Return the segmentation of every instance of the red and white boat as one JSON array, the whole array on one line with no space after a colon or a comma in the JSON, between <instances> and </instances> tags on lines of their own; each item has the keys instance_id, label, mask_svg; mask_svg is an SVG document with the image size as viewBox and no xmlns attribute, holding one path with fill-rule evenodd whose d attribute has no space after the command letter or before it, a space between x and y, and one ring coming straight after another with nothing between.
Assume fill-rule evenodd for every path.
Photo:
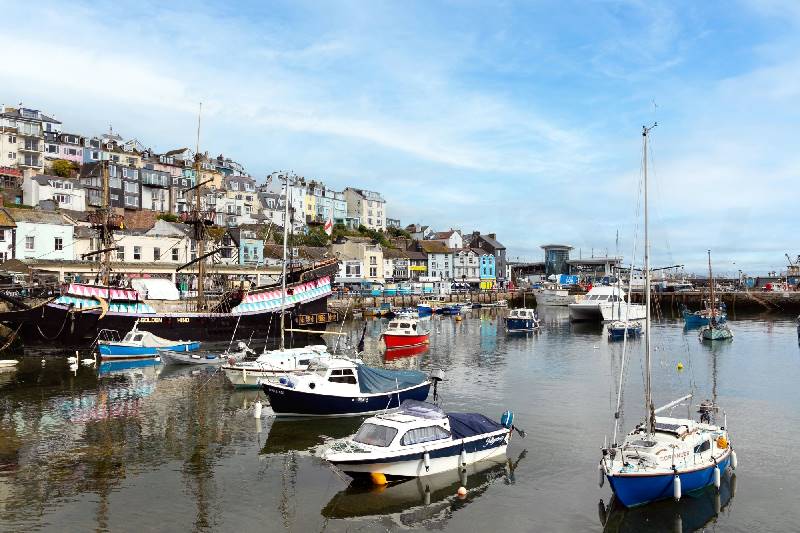
<instances>
[{"instance_id":1,"label":"red and white boat","mask_svg":"<svg viewBox=\"0 0 800 533\"><path fill-rule=\"evenodd\" d=\"M402 347L422 346L429 344L429 332L422 330L419 326L418 320L404 317L391 320L388 325L386 330L381 334L380 342L385 349L390 349Z\"/></svg>"}]
</instances>

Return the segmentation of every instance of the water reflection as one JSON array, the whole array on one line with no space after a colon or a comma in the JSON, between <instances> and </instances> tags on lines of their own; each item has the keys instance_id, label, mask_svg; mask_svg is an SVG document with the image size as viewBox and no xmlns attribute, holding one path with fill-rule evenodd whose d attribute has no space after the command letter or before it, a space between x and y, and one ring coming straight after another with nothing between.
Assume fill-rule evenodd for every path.
<instances>
[{"instance_id":1,"label":"water reflection","mask_svg":"<svg viewBox=\"0 0 800 533\"><path fill-rule=\"evenodd\" d=\"M356 418L306 419L294 419L288 420L274 419L268 431L268 435L260 452L263 455L278 455L290 452L309 452L330 440L344 438L356 432L363 419L356 416Z\"/></svg>"},{"instance_id":2,"label":"water reflection","mask_svg":"<svg viewBox=\"0 0 800 533\"><path fill-rule=\"evenodd\" d=\"M686 495L678 502L667 500L637 508L627 509L617 503L614 497L606 507L601 499L599 506L599 515L603 531L608 533L629 532L655 532L672 531L677 533L703 530L710 524L716 521L717 517L727 509L734 497L736 485L736 476L729 471L723 477L719 492L712 486Z\"/></svg>"},{"instance_id":3,"label":"water reflection","mask_svg":"<svg viewBox=\"0 0 800 533\"><path fill-rule=\"evenodd\" d=\"M527 453L523 450L515 460L507 459L501 462L486 461L470 465L463 471L456 470L435 475L412 479L380 487L354 481L344 490L336 494L322 510L324 518L377 520L380 525L388 529L396 527L415 527L438 528L451 519L453 514L481 497L499 479L508 484L514 484L514 472ZM462 498L457 497L457 489L462 486L468 489L467 497Z\"/></svg>"}]
</instances>

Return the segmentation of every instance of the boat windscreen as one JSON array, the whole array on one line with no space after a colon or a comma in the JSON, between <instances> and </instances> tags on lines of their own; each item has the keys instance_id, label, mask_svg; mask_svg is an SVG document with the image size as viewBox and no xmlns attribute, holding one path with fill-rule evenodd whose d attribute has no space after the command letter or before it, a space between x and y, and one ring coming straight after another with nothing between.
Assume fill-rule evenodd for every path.
<instances>
[{"instance_id":1,"label":"boat windscreen","mask_svg":"<svg viewBox=\"0 0 800 533\"><path fill-rule=\"evenodd\" d=\"M359 443L375 446L386 447L393 441L398 432L396 428L370 423L364 423L353 437L352 440Z\"/></svg>"},{"instance_id":2,"label":"boat windscreen","mask_svg":"<svg viewBox=\"0 0 800 533\"><path fill-rule=\"evenodd\" d=\"M426 419L441 419L447 416L438 406L427 402L412 399L408 399L403 401L399 409L399 413Z\"/></svg>"}]
</instances>

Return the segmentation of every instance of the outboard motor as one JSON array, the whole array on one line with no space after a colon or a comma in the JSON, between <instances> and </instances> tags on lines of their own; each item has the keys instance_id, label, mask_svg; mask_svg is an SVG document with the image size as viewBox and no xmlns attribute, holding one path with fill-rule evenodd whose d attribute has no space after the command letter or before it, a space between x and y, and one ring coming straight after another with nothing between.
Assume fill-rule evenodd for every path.
<instances>
[{"instance_id":1,"label":"outboard motor","mask_svg":"<svg viewBox=\"0 0 800 533\"><path fill-rule=\"evenodd\" d=\"M443 381L445 377L443 370L439 369L434 369L430 374L430 379L433 383L434 390L433 395L434 402L436 402L438 397L438 382Z\"/></svg>"},{"instance_id":2,"label":"outboard motor","mask_svg":"<svg viewBox=\"0 0 800 533\"><path fill-rule=\"evenodd\" d=\"M514 414L513 411L508 410L502 413L500 421L501 425L507 429L512 429L513 427Z\"/></svg>"}]
</instances>

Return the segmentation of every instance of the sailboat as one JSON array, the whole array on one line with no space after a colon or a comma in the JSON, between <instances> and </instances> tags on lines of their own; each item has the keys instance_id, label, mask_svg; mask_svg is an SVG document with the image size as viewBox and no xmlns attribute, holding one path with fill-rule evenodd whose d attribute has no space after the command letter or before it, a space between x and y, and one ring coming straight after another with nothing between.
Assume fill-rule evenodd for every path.
<instances>
[{"instance_id":1,"label":"sailboat","mask_svg":"<svg viewBox=\"0 0 800 533\"><path fill-rule=\"evenodd\" d=\"M711 341L732 339L733 335L729 327L717 318L717 305L715 300L714 283L715 285L711 264L710 250L708 250L709 282L710 284L710 298L711 302L710 309L710 317L709 324L703 327L700 331L700 336L703 340L707 340Z\"/></svg>"},{"instance_id":2,"label":"sailboat","mask_svg":"<svg viewBox=\"0 0 800 533\"><path fill-rule=\"evenodd\" d=\"M636 507L655 501L672 497L679 501L683 494L713 485L719 490L722 475L729 467L736 468L737 462L725 421L719 426L714 419L719 408L711 402L703 402L700 407L700 421L687 418L676 418L658 415L692 399L691 393L659 408L654 407L652 396L651 357L651 298L649 251L647 157L648 135L654 126L643 128L644 230L645 328L644 333L645 355L644 364L645 420L639 424L618 443L617 434L620 412L622 384L624 373L624 356L621 371L612 444L604 446L599 466L600 486L607 478L617 502L626 507Z\"/></svg>"}]
</instances>

